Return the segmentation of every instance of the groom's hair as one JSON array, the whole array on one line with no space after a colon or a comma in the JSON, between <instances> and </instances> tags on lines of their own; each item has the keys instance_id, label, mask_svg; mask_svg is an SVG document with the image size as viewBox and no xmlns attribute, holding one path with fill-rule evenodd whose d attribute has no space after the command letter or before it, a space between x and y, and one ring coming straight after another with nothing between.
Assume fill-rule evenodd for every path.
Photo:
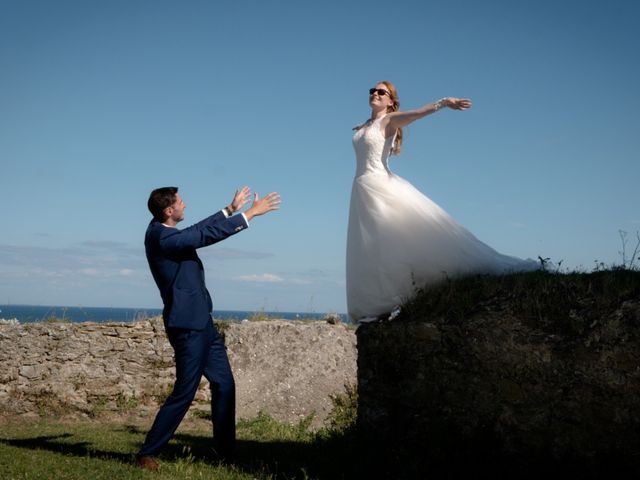
<instances>
[{"instance_id":1,"label":"groom's hair","mask_svg":"<svg viewBox=\"0 0 640 480\"><path fill-rule=\"evenodd\" d=\"M151 193L148 200L148 208L155 220L164 221L163 211L167 208L174 204L176 200L176 194L178 191L178 187L164 187L153 190Z\"/></svg>"}]
</instances>

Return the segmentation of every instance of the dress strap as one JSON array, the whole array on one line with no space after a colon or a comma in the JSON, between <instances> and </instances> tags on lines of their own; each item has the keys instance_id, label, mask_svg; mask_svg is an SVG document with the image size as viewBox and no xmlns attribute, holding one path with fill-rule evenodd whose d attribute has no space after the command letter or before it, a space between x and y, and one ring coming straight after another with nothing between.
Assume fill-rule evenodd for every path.
<instances>
[{"instance_id":1,"label":"dress strap","mask_svg":"<svg viewBox=\"0 0 640 480\"><path fill-rule=\"evenodd\" d=\"M386 114L377 118L372 121L369 119L366 121L352 128L352 130L356 131L361 129L362 128L366 127L371 126L383 119L387 114Z\"/></svg>"}]
</instances>

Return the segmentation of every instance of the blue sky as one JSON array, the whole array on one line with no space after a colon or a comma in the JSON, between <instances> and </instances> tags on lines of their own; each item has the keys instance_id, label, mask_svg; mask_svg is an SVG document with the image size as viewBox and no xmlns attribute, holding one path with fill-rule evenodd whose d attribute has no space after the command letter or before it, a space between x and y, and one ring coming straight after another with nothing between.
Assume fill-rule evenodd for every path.
<instances>
[{"instance_id":1,"label":"blue sky","mask_svg":"<svg viewBox=\"0 0 640 480\"><path fill-rule=\"evenodd\" d=\"M621 262L619 230L627 231L632 241L640 227L639 96L640 4L634 1L348 1L87 1L3 0L0 4L0 163L5 216L0 232L0 303L84 306L160 307L160 300L144 259L143 237L149 218L145 201L153 187L178 185L187 205L185 227L227 205L236 188L246 184L259 193L281 192L283 203L280 211L254 220L249 230L201 251L216 310L346 311L344 272L349 195L355 166L350 128L369 117L367 89L383 78L396 83L404 110L447 96L471 97L475 105L467 112L442 111L407 128L401 157L392 158L392 169L419 188L483 241L505 254L536 258L541 255L567 267L591 270L596 260L608 264Z\"/></svg>"}]
</instances>

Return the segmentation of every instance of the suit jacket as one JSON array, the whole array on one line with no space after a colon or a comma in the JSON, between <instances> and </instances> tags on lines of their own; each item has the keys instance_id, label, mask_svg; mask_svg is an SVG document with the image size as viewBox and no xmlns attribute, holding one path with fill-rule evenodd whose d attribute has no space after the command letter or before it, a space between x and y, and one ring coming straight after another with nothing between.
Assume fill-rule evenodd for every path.
<instances>
[{"instance_id":1,"label":"suit jacket","mask_svg":"<svg viewBox=\"0 0 640 480\"><path fill-rule=\"evenodd\" d=\"M148 262L154 279L159 289L164 304L163 315L165 327L202 330L210 320L213 306L211 297L206 287L203 265L195 250L213 244L245 229L248 225L243 215L235 215L228 218L221 211L183 230L165 226L155 219L150 222L145 235L145 249Z\"/></svg>"}]
</instances>

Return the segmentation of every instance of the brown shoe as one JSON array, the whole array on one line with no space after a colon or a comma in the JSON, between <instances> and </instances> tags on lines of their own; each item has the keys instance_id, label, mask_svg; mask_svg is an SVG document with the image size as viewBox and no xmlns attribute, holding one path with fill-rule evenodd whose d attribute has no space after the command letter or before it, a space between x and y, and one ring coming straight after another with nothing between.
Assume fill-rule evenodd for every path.
<instances>
[{"instance_id":1,"label":"brown shoe","mask_svg":"<svg viewBox=\"0 0 640 480\"><path fill-rule=\"evenodd\" d=\"M155 457L148 455L144 455L146 456L136 457L136 465L141 468L151 471L157 471L159 468L159 464Z\"/></svg>"}]
</instances>

